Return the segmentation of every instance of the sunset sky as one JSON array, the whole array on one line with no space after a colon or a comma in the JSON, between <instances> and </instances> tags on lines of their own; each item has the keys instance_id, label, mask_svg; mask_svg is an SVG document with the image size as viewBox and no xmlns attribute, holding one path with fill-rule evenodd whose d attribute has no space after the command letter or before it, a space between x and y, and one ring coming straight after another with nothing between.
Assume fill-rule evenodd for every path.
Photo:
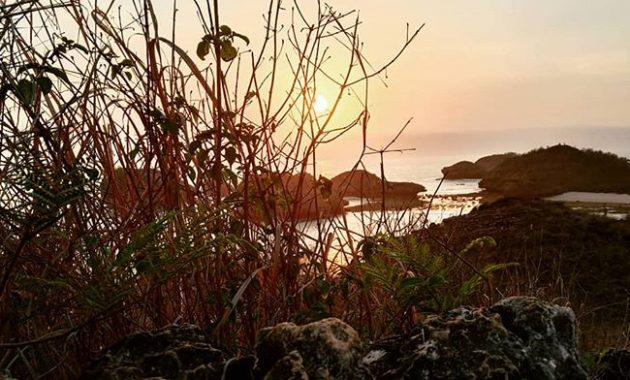
<instances>
[{"instance_id":1,"label":"sunset sky","mask_svg":"<svg viewBox=\"0 0 630 380\"><path fill-rule=\"evenodd\" d=\"M395 55L404 42L408 23L412 29L426 23L419 36L401 58L387 71L386 86L374 79L370 89L370 135L375 145L383 144L410 118L414 118L405 135L412 137L444 133L470 133L476 131L504 131L576 127L630 127L630 1L626 0L464 0L452 1L402 0L375 1L357 0L329 0L329 4L339 11L358 10L363 23L360 30L366 57L377 67ZM262 0L220 0L222 23L251 37L254 52L264 39L263 17L269 2ZM178 0L178 40L192 55L202 33L192 0ZM159 2L161 18L170 21L171 2ZM284 1L287 17L294 1ZM305 8L316 2L301 0ZM359 136L357 131L347 139ZM541 140L531 144L547 143Z\"/></svg>"},{"instance_id":2,"label":"sunset sky","mask_svg":"<svg viewBox=\"0 0 630 380\"><path fill-rule=\"evenodd\" d=\"M333 0L328 2L341 11L357 8L364 23L361 30L367 57L376 65L384 62L394 54L404 40L407 21L412 27L427 23L419 37L403 57L388 72L387 87L375 84L372 88L370 105L373 126L394 123L401 126L410 116L415 118L411 129L416 132L458 131L577 126L630 126L630 2L626 0L516 0L434 1L412 0L367 1L363 0ZM224 22L245 31L256 41L256 31L260 31L267 2L259 0L231 0L222 2ZM288 9L293 2L285 1Z\"/></svg>"}]
</instances>

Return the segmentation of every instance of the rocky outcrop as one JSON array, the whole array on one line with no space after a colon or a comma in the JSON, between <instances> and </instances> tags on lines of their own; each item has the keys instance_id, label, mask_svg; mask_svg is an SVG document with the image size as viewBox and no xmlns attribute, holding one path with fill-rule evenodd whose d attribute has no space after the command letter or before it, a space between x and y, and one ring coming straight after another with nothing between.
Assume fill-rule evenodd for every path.
<instances>
[{"instance_id":1,"label":"rocky outcrop","mask_svg":"<svg viewBox=\"0 0 630 380\"><path fill-rule=\"evenodd\" d=\"M571 309L547 304L533 298L516 297L506 299L489 308L475 308L463 307L452 311L443 316L428 317L411 334L390 338L375 344L364 360L378 379L514 379L586 379L587 375L579 362L577 350L575 317Z\"/></svg>"},{"instance_id":2,"label":"rocky outcrop","mask_svg":"<svg viewBox=\"0 0 630 380\"><path fill-rule=\"evenodd\" d=\"M155 332L143 332L131 335L127 337L108 349L104 353L80 378L86 380L124 380L143 379L155 377L170 379L221 379L226 357L225 353L213 347L210 343L209 337L197 327L191 326L172 326Z\"/></svg>"},{"instance_id":3,"label":"rocky outcrop","mask_svg":"<svg viewBox=\"0 0 630 380\"><path fill-rule=\"evenodd\" d=\"M303 380L326 379L349 380L380 379L567 379L578 380L588 378L578 359L575 317L571 309L548 304L534 298L515 297L503 300L489 308L461 307L443 315L426 317L411 333L385 339L366 347L353 328L338 319L330 318L300 326L290 323L284 323L261 330L258 335L254 356L237 357L227 360L227 355L211 346L206 334L197 328L189 326L175 326L152 333L139 333L128 337L110 348L83 374L82 379L137 379L160 378L168 379L251 380ZM622 373L613 364L618 362L622 356L609 356L609 373ZM599 377L607 380L615 377Z\"/></svg>"},{"instance_id":4,"label":"rocky outcrop","mask_svg":"<svg viewBox=\"0 0 630 380\"><path fill-rule=\"evenodd\" d=\"M551 196L573 191L582 192L624 193L630 194L630 162L625 158L619 157L613 154L590 150L582 150L566 145L558 145L539 149L506 160L485 175L479 185L487 191L509 197L534 198Z\"/></svg>"},{"instance_id":5,"label":"rocky outcrop","mask_svg":"<svg viewBox=\"0 0 630 380\"><path fill-rule=\"evenodd\" d=\"M330 318L302 326L297 326L292 323L283 323L271 328L264 329L259 332L256 350L258 361L257 368L260 373L266 374L264 380L297 379L327 379L350 380L372 379L371 375L362 361L363 353L363 345L356 331L350 326L335 318Z\"/></svg>"},{"instance_id":6,"label":"rocky outcrop","mask_svg":"<svg viewBox=\"0 0 630 380\"><path fill-rule=\"evenodd\" d=\"M445 167L441 169L445 179L451 180L462 179L479 179L483 177L487 172L486 170L477 164L469 161L461 161L451 166Z\"/></svg>"},{"instance_id":7,"label":"rocky outcrop","mask_svg":"<svg viewBox=\"0 0 630 380\"><path fill-rule=\"evenodd\" d=\"M364 170L356 170L342 173L332 178L332 189L334 194L340 194L345 197L354 197L378 199L382 197L383 193L383 182L380 177ZM385 194L386 198L417 198L418 193L426 191L426 188L422 185L410 182L394 182L385 180Z\"/></svg>"}]
</instances>

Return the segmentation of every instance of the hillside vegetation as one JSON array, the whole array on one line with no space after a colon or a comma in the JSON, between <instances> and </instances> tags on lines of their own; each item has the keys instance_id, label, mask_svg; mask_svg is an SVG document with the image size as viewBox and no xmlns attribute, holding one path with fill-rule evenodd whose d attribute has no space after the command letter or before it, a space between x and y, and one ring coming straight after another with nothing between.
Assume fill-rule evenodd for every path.
<instances>
[{"instance_id":1,"label":"hillside vegetation","mask_svg":"<svg viewBox=\"0 0 630 380\"><path fill-rule=\"evenodd\" d=\"M572 191L616 193L630 193L630 163L626 158L622 158L610 153L591 150L582 150L566 145L558 145L550 147L537 149L524 154L508 158L495 168L486 173L479 185L490 192L508 196L531 198L550 196Z\"/></svg>"},{"instance_id":2,"label":"hillside vegetation","mask_svg":"<svg viewBox=\"0 0 630 380\"><path fill-rule=\"evenodd\" d=\"M624 318L630 282L630 222L614 220L573 210L561 204L537 200L502 199L492 204L480 207L469 214L448 219L439 225L432 225L427 232L436 246L448 246L454 250L463 249L471 240L480 236L492 236L496 242L496 248L481 254L470 253L467 257L477 267L490 263L515 263L519 264L495 275L493 287L509 294L530 294L554 299L559 296L568 299L575 308L583 307L582 312L606 317L606 321Z\"/></svg>"}]
</instances>

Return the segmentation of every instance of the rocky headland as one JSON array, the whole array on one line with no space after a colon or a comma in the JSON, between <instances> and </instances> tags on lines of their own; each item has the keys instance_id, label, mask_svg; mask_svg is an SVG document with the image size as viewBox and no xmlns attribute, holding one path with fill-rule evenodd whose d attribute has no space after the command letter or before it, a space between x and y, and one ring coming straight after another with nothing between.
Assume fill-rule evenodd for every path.
<instances>
[{"instance_id":1,"label":"rocky headland","mask_svg":"<svg viewBox=\"0 0 630 380\"><path fill-rule=\"evenodd\" d=\"M383 195L383 191L386 198L417 199L417 194L426 191L425 187L419 184L407 182L382 181L380 177L364 170L357 170L344 172L332 178L331 179L333 192L348 197L353 197L375 199L380 199Z\"/></svg>"},{"instance_id":2,"label":"rocky headland","mask_svg":"<svg viewBox=\"0 0 630 380\"><path fill-rule=\"evenodd\" d=\"M551 147L538 149L508 159L496 167L483 177L480 186L488 191L506 196L533 198L551 196L567 192L630 193L630 162L625 158L619 157L614 154L590 150L582 150L566 145L557 145Z\"/></svg>"},{"instance_id":3,"label":"rocky headland","mask_svg":"<svg viewBox=\"0 0 630 380\"><path fill-rule=\"evenodd\" d=\"M508 153L483 157L475 162L463 161L442 169L445 179L481 179L479 186L484 189L484 196L490 200L502 197L541 198L572 192L616 193L626 194L630 193L630 163L628 159L609 153L587 149L580 149L566 145L560 144L554 146L536 149L524 154Z\"/></svg>"}]
</instances>

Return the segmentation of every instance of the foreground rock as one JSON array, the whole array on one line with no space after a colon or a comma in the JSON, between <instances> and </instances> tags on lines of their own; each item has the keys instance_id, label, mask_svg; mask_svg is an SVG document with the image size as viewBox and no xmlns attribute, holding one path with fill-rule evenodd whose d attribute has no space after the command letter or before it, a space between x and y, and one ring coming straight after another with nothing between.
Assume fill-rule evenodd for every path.
<instances>
[{"instance_id":1,"label":"foreground rock","mask_svg":"<svg viewBox=\"0 0 630 380\"><path fill-rule=\"evenodd\" d=\"M292 323L284 323L271 328L264 329L259 332L256 350L258 361L257 367L260 373L267 374L263 379L270 380L293 379L328 379L349 380L372 379L370 372L362 362L363 352L363 346L356 331L350 326L335 318L330 318L302 326L297 326Z\"/></svg>"},{"instance_id":2,"label":"foreground rock","mask_svg":"<svg viewBox=\"0 0 630 380\"><path fill-rule=\"evenodd\" d=\"M409 335L396 337L375 344L365 359L378 379L509 379L586 379L587 375L578 360L575 317L571 309L547 304L533 298L518 297L506 299L487 309L458 308L441 317L429 317Z\"/></svg>"},{"instance_id":3,"label":"foreground rock","mask_svg":"<svg viewBox=\"0 0 630 380\"><path fill-rule=\"evenodd\" d=\"M154 332L142 332L128 336L108 349L80 378L87 380L120 380L143 379L155 377L170 379L220 379L225 362L226 356L223 352L212 347L208 336L199 329L193 326L173 326Z\"/></svg>"},{"instance_id":4,"label":"foreground rock","mask_svg":"<svg viewBox=\"0 0 630 380\"><path fill-rule=\"evenodd\" d=\"M489 308L462 307L440 316L429 316L409 334L385 339L366 349L355 330L340 320L331 318L301 326L289 322L260 330L255 349L256 356L237 357L227 360L225 354L211 346L206 335L195 327L172 327L152 333L141 333L130 336L108 349L83 375L81 379L141 379L156 378L190 380L194 379L223 380L270 380L291 379L296 380L335 379L340 380L393 379L566 379L579 380L588 378L578 359L575 316L571 309L548 304L534 298L516 297L506 299Z\"/></svg>"}]
</instances>

